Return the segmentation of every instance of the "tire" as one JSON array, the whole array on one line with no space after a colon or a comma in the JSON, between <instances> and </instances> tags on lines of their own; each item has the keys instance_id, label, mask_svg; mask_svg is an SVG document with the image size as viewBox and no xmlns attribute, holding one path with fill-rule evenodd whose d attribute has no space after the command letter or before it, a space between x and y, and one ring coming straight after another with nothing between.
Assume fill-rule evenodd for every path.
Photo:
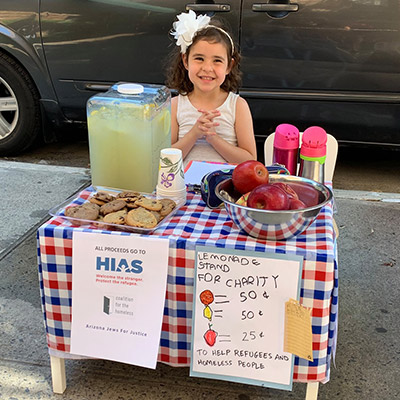
<instances>
[{"instance_id":1,"label":"tire","mask_svg":"<svg viewBox=\"0 0 400 400\"><path fill-rule=\"evenodd\" d=\"M39 94L31 78L25 69L6 54L0 53L0 156L15 155L25 150L31 146L41 131L41 117L39 99Z\"/></svg>"}]
</instances>

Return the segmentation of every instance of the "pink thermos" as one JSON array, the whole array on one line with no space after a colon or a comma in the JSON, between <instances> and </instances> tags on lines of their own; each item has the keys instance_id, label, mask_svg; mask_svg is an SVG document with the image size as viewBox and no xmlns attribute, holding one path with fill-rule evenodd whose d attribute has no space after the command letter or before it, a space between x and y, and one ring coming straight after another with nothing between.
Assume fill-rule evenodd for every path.
<instances>
[{"instance_id":1,"label":"pink thermos","mask_svg":"<svg viewBox=\"0 0 400 400\"><path fill-rule=\"evenodd\" d=\"M297 171L297 167L299 144L299 130L294 126L290 124L279 124L276 129L274 138L273 159L273 163L277 163L283 165L287 168L291 175L296 175Z\"/></svg>"}]
</instances>

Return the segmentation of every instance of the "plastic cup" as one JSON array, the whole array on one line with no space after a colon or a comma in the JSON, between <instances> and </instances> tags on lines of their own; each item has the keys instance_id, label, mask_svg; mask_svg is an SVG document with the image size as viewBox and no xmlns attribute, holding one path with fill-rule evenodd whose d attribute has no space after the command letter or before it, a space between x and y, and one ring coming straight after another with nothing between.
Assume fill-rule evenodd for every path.
<instances>
[{"instance_id":1,"label":"plastic cup","mask_svg":"<svg viewBox=\"0 0 400 400\"><path fill-rule=\"evenodd\" d=\"M160 150L160 159L159 166L158 181L156 189L157 195L165 197L186 198L186 189L184 177L183 164L182 152L180 149L170 148Z\"/></svg>"},{"instance_id":2,"label":"plastic cup","mask_svg":"<svg viewBox=\"0 0 400 400\"><path fill-rule=\"evenodd\" d=\"M157 198L168 198L173 199L177 201L183 200L184 202L186 199L186 188L179 190L176 191L166 190L161 187L157 186L156 189Z\"/></svg>"}]
</instances>

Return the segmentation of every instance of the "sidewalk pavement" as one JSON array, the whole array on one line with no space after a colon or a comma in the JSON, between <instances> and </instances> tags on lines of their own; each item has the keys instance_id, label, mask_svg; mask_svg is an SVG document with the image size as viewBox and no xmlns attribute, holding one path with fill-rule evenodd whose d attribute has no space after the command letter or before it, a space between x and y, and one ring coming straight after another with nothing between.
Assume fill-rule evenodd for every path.
<instances>
[{"instance_id":1,"label":"sidewalk pavement","mask_svg":"<svg viewBox=\"0 0 400 400\"><path fill-rule=\"evenodd\" d=\"M63 395L52 394L50 363L46 344L39 292L36 251L36 229L49 217L48 210L57 205L90 182L89 171L85 169L26 164L0 161L0 201L2 205L0 240L0 400L47 399L166 400L189 400L206 399L215 400L305 399L306 384L295 383L291 392L227 382L189 377L189 368L173 368L159 363L156 370L152 370L104 360L66 360L67 388ZM400 194L353 192L335 191L338 212L335 218L340 232L338 240L339 262L339 330L336 360L331 372L330 382L320 386L318 399L351 399L388 400L400 398L400 337L399 333L400 317L400 247L398 243L400 235Z\"/></svg>"},{"instance_id":2,"label":"sidewalk pavement","mask_svg":"<svg viewBox=\"0 0 400 400\"><path fill-rule=\"evenodd\" d=\"M49 217L48 211L72 195L80 188L90 184L90 171L82 168L64 167L4 161L0 161L0 202L2 210L1 216L0 245L0 256L14 247L16 242L25 237L26 233L35 228L37 224Z\"/></svg>"}]
</instances>

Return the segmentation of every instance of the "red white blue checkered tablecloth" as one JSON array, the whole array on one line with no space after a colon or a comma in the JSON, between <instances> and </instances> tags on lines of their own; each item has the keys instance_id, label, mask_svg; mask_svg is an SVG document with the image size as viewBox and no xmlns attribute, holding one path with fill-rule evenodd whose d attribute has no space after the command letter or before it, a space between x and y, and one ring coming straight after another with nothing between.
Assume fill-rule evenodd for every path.
<instances>
[{"instance_id":1,"label":"red white blue checkered tablecloth","mask_svg":"<svg viewBox=\"0 0 400 400\"><path fill-rule=\"evenodd\" d=\"M338 279L336 244L331 205L324 207L314 223L302 234L292 239L275 242L255 239L239 231L228 216L225 210L211 210L206 207L200 196L188 193L187 202L172 218L153 232L153 236L168 236L170 241L169 261L166 296L158 360L172 366L190 366L191 326L195 257L195 249L197 245L203 245L234 249L287 254L296 254L304 257L303 270L300 297L300 303L312 309L313 363L295 356L294 381L307 382L328 382L330 367L336 344L337 325ZM94 231L89 227L78 227L59 217L54 217L40 227L37 234L38 242L38 258L40 287L48 347L59 355L68 357L70 346L71 312L72 296L72 236L74 231ZM88 198L92 189L88 188L80 193L75 202L82 203ZM132 233L94 229L95 231L113 235L128 235Z\"/></svg>"}]
</instances>

